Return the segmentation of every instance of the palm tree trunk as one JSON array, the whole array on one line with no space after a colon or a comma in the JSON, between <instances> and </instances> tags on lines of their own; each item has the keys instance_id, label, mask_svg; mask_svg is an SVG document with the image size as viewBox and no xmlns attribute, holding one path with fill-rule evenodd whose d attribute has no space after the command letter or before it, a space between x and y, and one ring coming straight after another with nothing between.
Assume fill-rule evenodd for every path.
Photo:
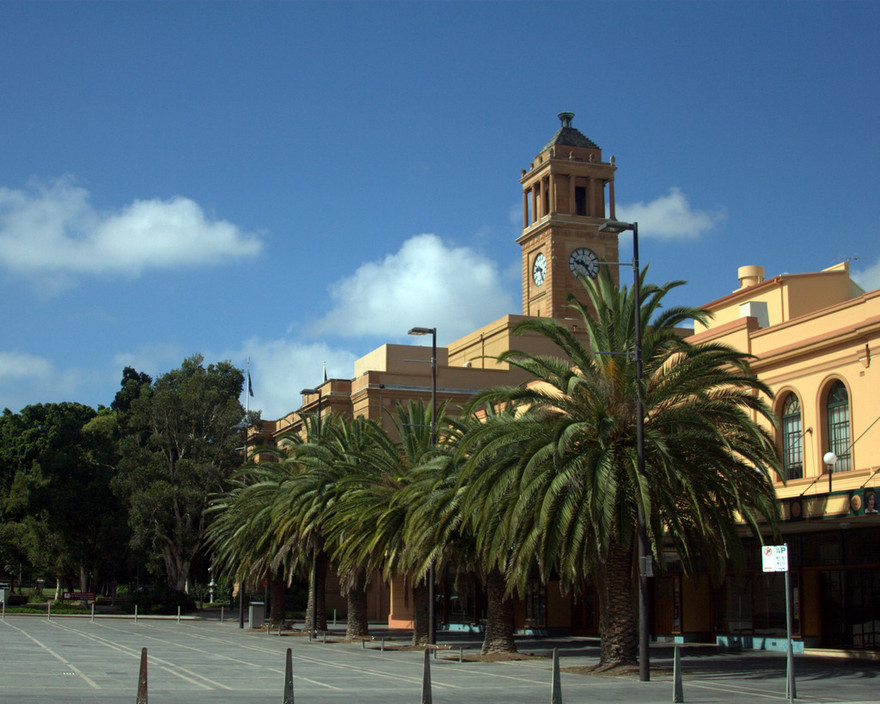
<instances>
[{"instance_id":1,"label":"palm tree trunk","mask_svg":"<svg viewBox=\"0 0 880 704\"><path fill-rule=\"evenodd\" d=\"M638 630L636 614L635 585L633 568L634 550L633 540L626 545L622 545L615 540L611 540L606 561L596 572L596 583L599 599L599 613L601 644L599 668L606 669L623 665L629 666L637 664L638 640Z\"/></svg>"},{"instance_id":2,"label":"palm tree trunk","mask_svg":"<svg viewBox=\"0 0 880 704\"><path fill-rule=\"evenodd\" d=\"M487 607L486 628L481 654L500 653L513 653L517 652L514 636L514 605L512 599L504 593L506 588L504 576L498 569L491 569L486 578Z\"/></svg>"},{"instance_id":3,"label":"palm tree trunk","mask_svg":"<svg viewBox=\"0 0 880 704\"><path fill-rule=\"evenodd\" d=\"M285 619L285 600L287 588L287 584L282 571L280 570L271 578L269 586L270 594L270 617L269 621L272 626L279 626L283 624Z\"/></svg>"},{"instance_id":4,"label":"palm tree trunk","mask_svg":"<svg viewBox=\"0 0 880 704\"><path fill-rule=\"evenodd\" d=\"M429 640L429 587L426 581L424 581L413 587L413 631L412 646L426 645Z\"/></svg>"},{"instance_id":5,"label":"palm tree trunk","mask_svg":"<svg viewBox=\"0 0 880 704\"><path fill-rule=\"evenodd\" d=\"M310 586L306 614L306 630L310 629L312 622L312 612L316 609L315 627L317 631L327 631L326 596L326 578L329 562L327 555L321 550L315 558L315 587L314 594Z\"/></svg>"},{"instance_id":6,"label":"palm tree trunk","mask_svg":"<svg viewBox=\"0 0 880 704\"><path fill-rule=\"evenodd\" d=\"M369 635L367 611L366 572L360 567L353 579L353 583L346 592L347 606L347 622L346 639L362 638Z\"/></svg>"}]
</instances>

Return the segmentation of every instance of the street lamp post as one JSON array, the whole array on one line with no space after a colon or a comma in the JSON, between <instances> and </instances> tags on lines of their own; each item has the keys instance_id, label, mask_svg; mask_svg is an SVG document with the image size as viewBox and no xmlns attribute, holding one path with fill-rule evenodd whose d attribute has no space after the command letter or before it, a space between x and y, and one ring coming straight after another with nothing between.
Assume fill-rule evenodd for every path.
<instances>
[{"instance_id":1,"label":"street lamp post","mask_svg":"<svg viewBox=\"0 0 880 704\"><path fill-rule=\"evenodd\" d=\"M635 315L636 408L637 473L641 482L645 477L644 416L642 394L642 334L640 276L638 242L638 222L631 223L609 220L598 229L603 232L620 233L628 230L633 232L633 251L632 266L634 279L633 292ZM637 503L639 611L639 677L641 681L650 681L649 654L648 597L647 580L651 573L651 562L644 511L640 491Z\"/></svg>"},{"instance_id":2,"label":"street lamp post","mask_svg":"<svg viewBox=\"0 0 880 704\"><path fill-rule=\"evenodd\" d=\"M317 609L318 603L317 596L317 580L316 576L317 568L317 546L313 541L311 563L310 588L313 599L310 628L311 635L317 635ZM319 442L321 437L322 390L318 388L309 388L300 390L302 395L318 395L317 408L316 428Z\"/></svg>"},{"instance_id":3,"label":"street lamp post","mask_svg":"<svg viewBox=\"0 0 880 704\"><path fill-rule=\"evenodd\" d=\"M430 440L432 449L436 444L436 392L437 388L436 375L437 368L436 361L436 327L431 328L423 327L415 327L408 330L408 335L432 335L431 369L432 373L431 394L431 413ZM435 582L435 566L432 559L429 569L428 582L429 599L428 622L428 642L432 645L436 644Z\"/></svg>"}]
</instances>

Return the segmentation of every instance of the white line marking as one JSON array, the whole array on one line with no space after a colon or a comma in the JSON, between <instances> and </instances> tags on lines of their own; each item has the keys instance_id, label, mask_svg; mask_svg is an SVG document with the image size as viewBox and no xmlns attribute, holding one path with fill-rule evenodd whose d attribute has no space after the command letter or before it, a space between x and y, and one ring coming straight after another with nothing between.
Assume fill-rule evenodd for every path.
<instances>
[{"instance_id":1,"label":"white line marking","mask_svg":"<svg viewBox=\"0 0 880 704\"><path fill-rule=\"evenodd\" d=\"M7 623L7 625L20 633L32 641L62 663L77 675L93 689L100 690L100 686L80 671L77 667L43 643L32 636L22 629Z\"/></svg>"},{"instance_id":2,"label":"white line marking","mask_svg":"<svg viewBox=\"0 0 880 704\"><path fill-rule=\"evenodd\" d=\"M149 655L149 660L160 665L163 670L184 680L209 690L213 687L198 683L196 679L201 680L215 687L233 692L233 688L213 680L174 663L154 655ZM87 639L136 658L140 658L140 651L113 642L99 636L88 634L57 623L52 625Z\"/></svg>"}]
</instances>

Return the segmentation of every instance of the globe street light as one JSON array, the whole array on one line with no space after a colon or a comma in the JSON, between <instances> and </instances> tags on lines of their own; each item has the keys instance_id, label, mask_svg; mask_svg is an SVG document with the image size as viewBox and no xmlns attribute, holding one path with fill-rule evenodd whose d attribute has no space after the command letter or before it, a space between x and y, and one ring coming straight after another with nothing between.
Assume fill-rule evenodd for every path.
<instances>
[{"instance_id":1,"label":"globe street light","mask_svg":"<svg viewBox=\"0 0 880 704\"><path fill-rule=\"evenodd\" d=\"M317 546L313 540L311 565L310 588L313 600L310 629L310 639L312 634L317 635L317 608L318 604L317 595L317 581L316 577L317 565ZM307 388L301 390L300 394L304 396L313 395L318 395L317 406L317 417L316 422L317 438L320 443L321 435L322 390L319 388Z\"/></svg>"},{"instance_id":2,"label":"globe street light","mask_svg":"<svg viewBox=\"0 0 880 704\"><path fill-rule=\"evenodd\" d=\"M432 335L431 367L432 373L431 396L431 413L430 436L431 447L435 447L436 441L436 361L436 327L431 328L423 327L413 327L408 331L408 335ZM429 630L428 641L431 646L436 644L435 582L435 566L432 559L429 567L428 584L429 589L428 632Z\"/></svg>"},{"instance_id":3,"label":"globe street light","mask_svg":"<svg viewBox=\"0 0 880 704\"><path fill-rule=\"evenodd\" d=\"M832 491L832 477L834 470L834 466L839 458L833 451L829 451L824 454L823 459L824 463L828 466L828 471L829 501L830 499L830 495Z\"/></svg>"},{"instance_id":4,"label":"globe street light","mask_svg":"<svg viewBox=\"0 0 880 704\"><path fill-rule=\"evenodd\" d=\"M628 230L633 232L633 251L632 266L634 279L633 293L635 313L636 410L637 473L640 481L645 480L644 417L642 394L642 343L640 278L638 244L638 222L629 223L611 220L599 227L599 231L619 234ZM637 500L637 509L639 589L639 677L642 682L650 680L649 657L649 643L647 579L652 574L644 512L641 500Z\"/></svg>"}]
</instances>

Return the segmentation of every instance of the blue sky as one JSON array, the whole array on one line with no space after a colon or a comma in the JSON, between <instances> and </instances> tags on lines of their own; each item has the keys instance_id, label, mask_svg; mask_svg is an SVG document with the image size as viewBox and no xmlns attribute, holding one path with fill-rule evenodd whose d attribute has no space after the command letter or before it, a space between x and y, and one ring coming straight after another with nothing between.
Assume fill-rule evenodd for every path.
<instances>
[{"instance_id":1,"label":"blue sky","mask_svg":"<svg viewBox=\"0 0 880 704\"><path fill-rule=\"evenodd\" d=\"M0 3L0 296L0 408L63 400L110 405L126 365L156 376L195 353L244 366L250 356L255 395L250 404L271 419L299 407L299 389L320 383L324 362L330 376L351 378L354 360L385 342L417 342L404 333L411 326L437 326L441 345L519 308L520 172L558 128L557 112L575 112L574 125L616 159L618 217L639 220L641 261L651 265L651 280L685 279L676 302L700 305L734 290L738 265L762 264L768 275L819 270L849 258L856 279L867 289L880 288L880 37L880 2L818 2L154 3Z\"/></svg>"}]
</instances>

